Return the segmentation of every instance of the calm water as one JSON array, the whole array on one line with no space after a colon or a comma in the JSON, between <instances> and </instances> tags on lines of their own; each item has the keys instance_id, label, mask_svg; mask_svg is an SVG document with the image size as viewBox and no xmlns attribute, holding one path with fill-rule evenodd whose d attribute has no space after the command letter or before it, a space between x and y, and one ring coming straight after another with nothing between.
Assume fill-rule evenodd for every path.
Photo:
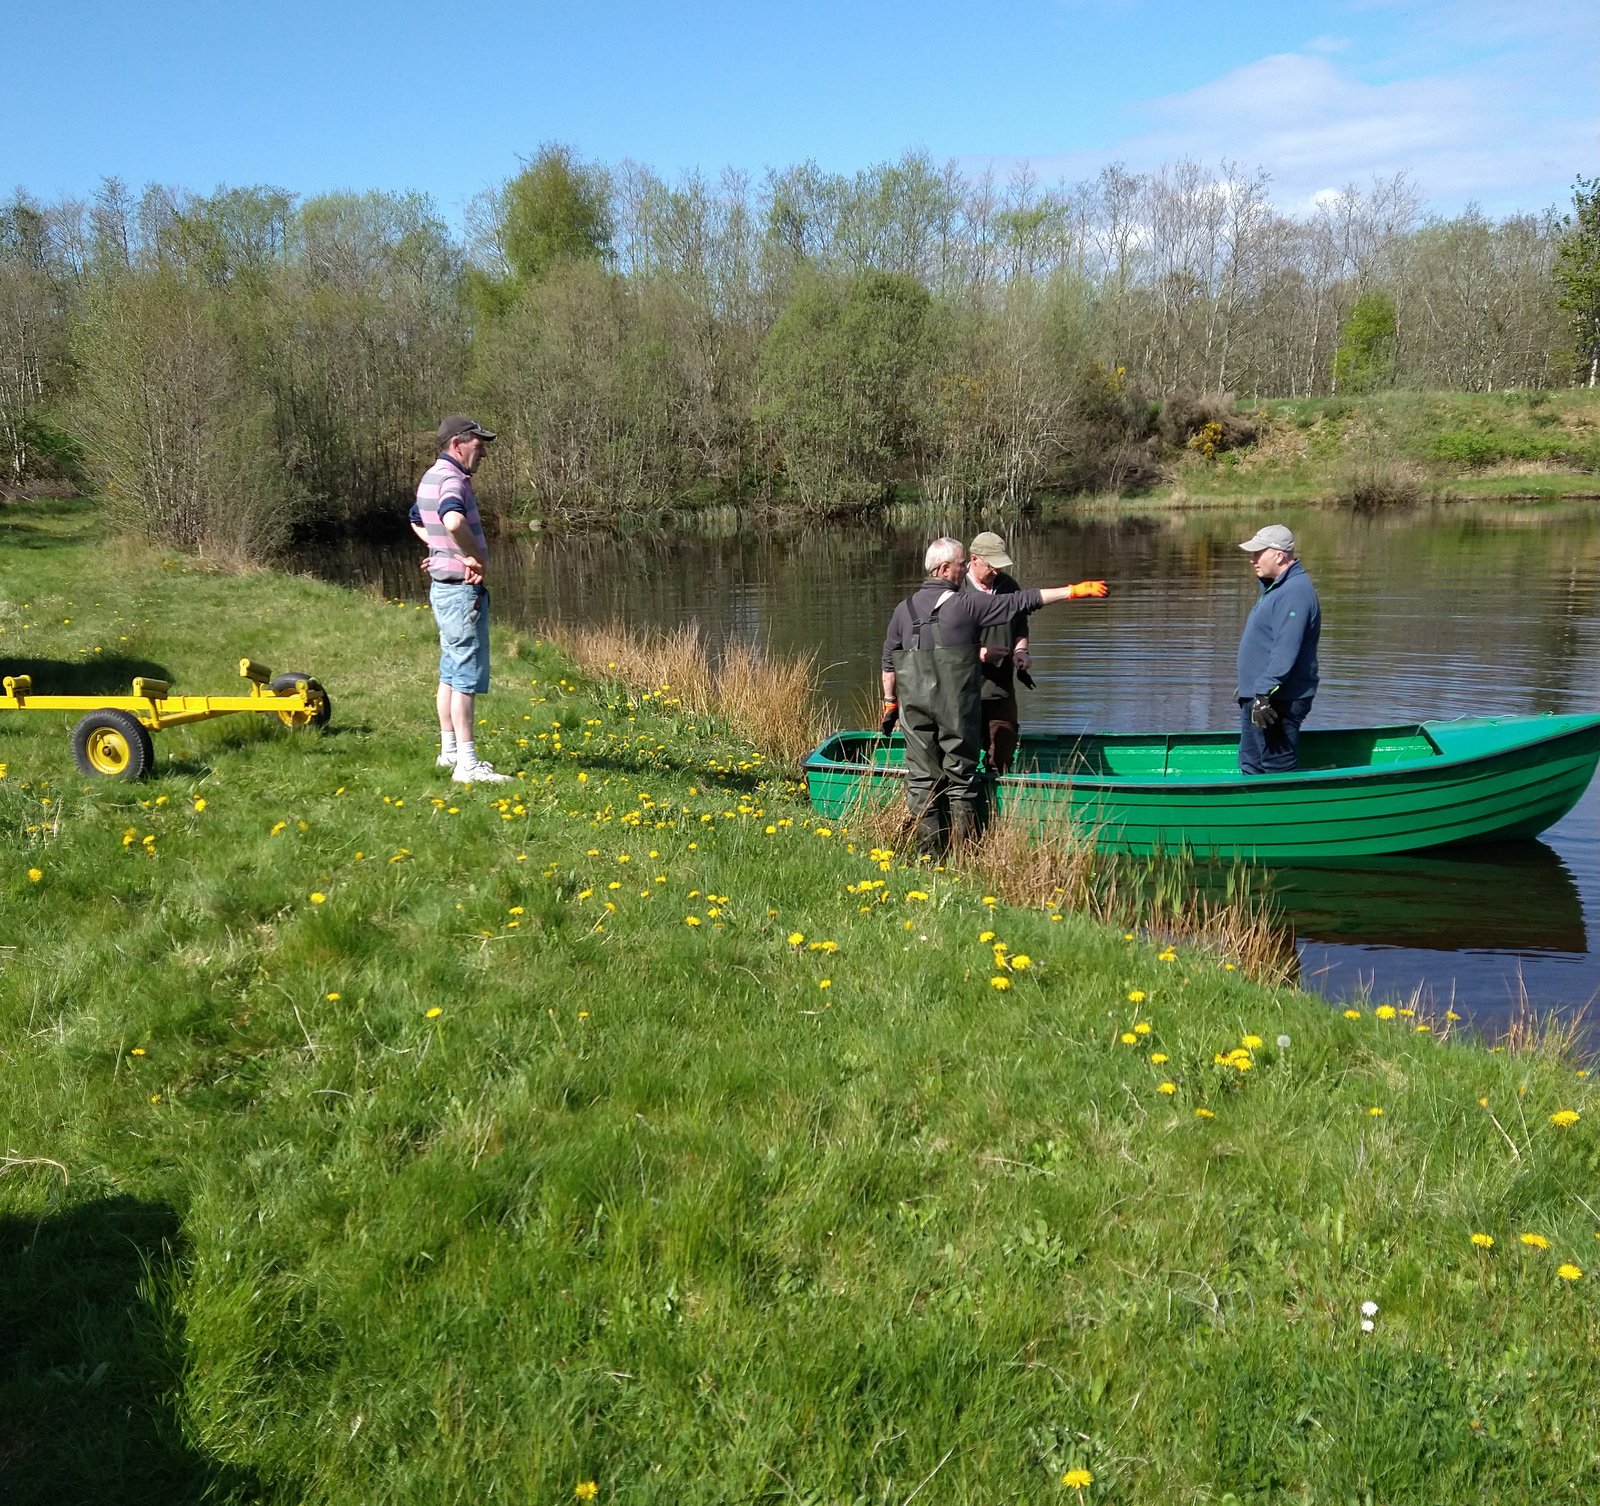
<instances>
[{"instance_id":1,"label":"calm water","mask_svg":"<svg viewBox=\"0 0 1600 1506\"><path fill-rule=\"evenodd\" d=\"M1051 606L1033 618L1036 692L1023 699L1024 724L1042 730L1185 730L1235 726L1232 671L1240 626L1258 590L1237 541L1274 518L1291 523L1323 603L1322 682L1310 725L1323 727L1532 712L1600 712L1600 512L1591 506L1469 505L1368 517L1326 511L1204 515L1023 525L1010 534L1020 580L1042 585L1103 576L1113 585L1108 601ZM1275 882L1296 924L1304 981L1331 997L1422 994L1496 1031L1526 1004L1572 1012L1600 998L1600 788L1592 785L1576 810L1536 842L1366 863L1339 870L1281 870ZM877 661L892 606L921 579L921 552L934 529L914 529L836 525L730 539L565 539L543 536L499 544L495 574L495 621L532 629L553 618L665 626L697 619L709 636L815 653L841 726L877 719ZM380 585L388 596L423 597L415 547L400 543L391 551L354 550L319 567L346 581Z\"/></svg>"}]
</instances>

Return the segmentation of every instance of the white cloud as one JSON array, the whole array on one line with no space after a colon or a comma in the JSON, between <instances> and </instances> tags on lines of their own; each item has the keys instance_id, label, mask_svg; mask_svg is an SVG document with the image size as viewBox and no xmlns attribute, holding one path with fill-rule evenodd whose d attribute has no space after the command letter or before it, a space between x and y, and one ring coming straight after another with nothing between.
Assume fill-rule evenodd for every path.
<instances>
[{"instance_id":1,"label":"white cloud","mask_svg":"<svg viewBox=\"0 0 1600 1506\"><path fill-rule=\"evenodd\" d=\"M1082 179L1115 160L1138 172L1186 157L1214 167L1225 160L1270 173L1272 198L1283 209L1301 211L1321 193L1404 171L1433 210L1452 215L1472 201L1494 216L1566 203L1574 176L1600 165L1600 116L1593 87L1600 33L1590 9L1586 28L1569 0L1553 0L1540 25L1508 31L1501 5L1459 0L1453 4L1419 5L1412 32L1378 62L1371 49L1335 52L1336 38L1319 37L1303 50L1253 60L1189 91L1148 100L1136 108L1144 126L1097 151L1031 159L1042 178ZM1448 21L1464 29L1453 52L1433 51L1427 67L1419 67L1420 34L1438 35ZM1409 75L1373 82L1358 70L1363 61L1370 67L1408 67Z\"/></svg>"}]
</instances>

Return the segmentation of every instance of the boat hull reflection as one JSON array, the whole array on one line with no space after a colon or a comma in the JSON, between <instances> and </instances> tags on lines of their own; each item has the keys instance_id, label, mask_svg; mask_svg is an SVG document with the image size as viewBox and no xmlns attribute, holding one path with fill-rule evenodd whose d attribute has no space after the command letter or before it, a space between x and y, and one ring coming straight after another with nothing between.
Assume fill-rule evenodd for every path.
<instances>
[{"instance_id":1,"label":"boat hull reflection","mask_svg":"<svg viewBox=\"0 0 1600 1506\"><path fill-rule=\"evenodd\" d=\"M1377 857L1337 864L1274 865L1267 873L1273 902L1302 940L1411 948L1445 952L1490 950L1584 954L1588 948L1579 886L1558 853L1541 841L1525 840L1441 852Z\"/></svg>"}]
</instances>

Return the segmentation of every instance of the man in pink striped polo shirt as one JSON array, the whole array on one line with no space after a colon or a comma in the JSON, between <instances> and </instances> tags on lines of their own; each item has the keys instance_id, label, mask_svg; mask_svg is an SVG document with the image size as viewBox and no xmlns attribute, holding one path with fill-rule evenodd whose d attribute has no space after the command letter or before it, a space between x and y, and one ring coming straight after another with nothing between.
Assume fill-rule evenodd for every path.
<instances>
[{"instance_id":1,"label":"man in pink striped polo shirt","mask_svg":"<svg viewBox=\"0 0 1600 1506\"><path fill-rule=\"evenodd\" d=\"M431 579L430 599L440 636L441 652L436 704L442 745L436 764L451 768L453 781L465 784L506 782L511 778L477 756L474 733L475 697L488 691L490 678L488 619L489 595L485 582L487 547L471 479L496 435L465 415L445 417L437 431L441 454L420 481L411 520L413 529L428 546L427 571Z\"/></svg>"}]
</instances>

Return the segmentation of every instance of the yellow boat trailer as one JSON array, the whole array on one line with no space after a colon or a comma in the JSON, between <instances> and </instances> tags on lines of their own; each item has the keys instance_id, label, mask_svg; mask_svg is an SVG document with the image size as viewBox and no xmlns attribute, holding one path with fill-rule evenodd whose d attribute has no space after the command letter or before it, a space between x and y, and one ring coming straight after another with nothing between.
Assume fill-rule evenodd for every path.
<instances>
[{"instance_id":1,"label":"yellow boat trailer","mask_svg":"<svg viewBox=\"0 0 1600 1506\"><path fill-rule=\"evenodd\" d=\"M239 660L239 675L250 684L247 694L224 696L172 696L168 681L142 677L133 679L131 696L34 695L30 675L4 676L0 711L87 711L71 733L74 758L83 773L132 780L145 776L155 759L151 731L241 712L272 714L291 728L323 728L331 718L331 700L317 680L298 670L274 675L270 669L247 658Z\"/></svg>"}]
</instances>

